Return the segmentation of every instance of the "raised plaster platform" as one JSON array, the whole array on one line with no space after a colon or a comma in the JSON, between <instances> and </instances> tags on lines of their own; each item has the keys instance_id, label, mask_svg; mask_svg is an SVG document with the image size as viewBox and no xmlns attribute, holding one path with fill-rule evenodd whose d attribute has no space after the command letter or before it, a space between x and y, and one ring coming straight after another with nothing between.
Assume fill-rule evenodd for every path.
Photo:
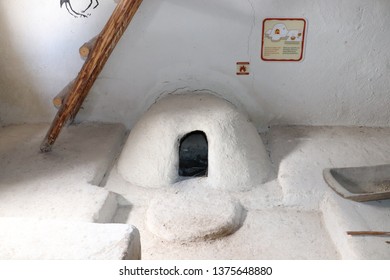
<instances>
[{"instance_id":1,"label":"raised plaster platform","mask_svg":"<svg viewBox=\"0 0 390 280\"><path fill-rule=\"evenodd\" d=\"M85 223L77 222L15 218L0 218L0 259L5 260L103 260L140 259L141 255L139 232L135 227L124 224L107 224Z\"/></svg>"},{"instance_id":2,"label":"raised plaster platform","mask_svg":"<svg viewBox=\"0 0 390 280\"><path fill-rule=\"evenodd\" d=\"M324 180L323 175L323 169L328 168L345 167L364 166L385 164L390 162L390 129L386 128L367 128L327 127L305 127L294 126L290 127L275 127L271 129L267 136L268 149L271 151L271 158L277 170L278 176L278 180L281 184L284 196L283 204L308 209L318 209L321 201L326 193L334 193Z\"/></svg>"},{"instance_id":3,"label":"raised plaster platform","mask_svg":"<svg viewBox=\"0 0 390 280\"><path fill-rule=\"evenodd\" d=\"M358 127L354 128L340 127L294 127L275 127L271 129L266 138L273 162L278 170L278 180L281 186L283 194L283 205L306 210L320 210L323 214L325 225L342 258L351 259L390 259L390 246L385 242L390 238L382 237L352 237L347 235L345 231L390 231L390 200L363 202L355 202L342 198L331 189L324 180L322 173L323 169L328 168L371 166L389 163L390 157L390 128L366 128Z\"/></svg>"},{"instance_id":4,"label":"raised plaster platform","mask_svg":"<svg viewBox=\"0 0 390 280\"><path fill-rule=\"evenodd\" d=\"M164 193L152 199L149 205L146 217L146 222L148 229L156 235L167 241L190 241L214 239L220 238L233 233L241 226L243 212L239 201L226 193L213 190L203 187L200 181L205 180L205 178L199 178L197 183L187 186L183 185L175 186L174 191ZM188 180L183 182L188 183Z\"/></svg>"},{"instance_id":5,"label":"raised plaster platform","mask_svg":"<svg viewBox=\"0 0 390 280\"><path fill-rule=\"evenodd\" d=\"M0 259L140 259L140 247L138 231L130 225L94 224L95 223L107 223L112 220L118 208L117 195L99 186L109 171L120 149L125 133L123 125L91 123L68 127L64 129L51 153L43 154L39 152L39 146L48 128L48 124L24 125L14 125L0 128Z\"/></svg>"},{"instance_id":6,"label":"raised plaster platform","mask_svg":"<svg viewBox=\"0 0 390 280\"><path fill-rule=\"evenodd\" d=\"M347 259L390 259L390 245L385 242L390 241L389 236L350 236L345 233L348 231L390 231L390 200L363 202L365 203L346 200L335 194L329 194L322 203L321 208L324 218L325 224L342 258Z\"/></svg>"},{"instance_id":7,"label":"raised plaster platform","mask_svg":"<svg viewBox=\"0 0 390 280\"><path fill-rule=\"evenodd\" d=\"M90 222L109 222L116 210L117 205L115 196L106 190L97 186L111 166L125 133L123 126L119 125L90 124L67 127L61 134L52 152L44 154L39 152L39 146L48 128L48 124L39 124L35 125L28 125L8 126L0 129L0 217L28 217L48 219L74 220Z\"/></svg>"}]
</instances>

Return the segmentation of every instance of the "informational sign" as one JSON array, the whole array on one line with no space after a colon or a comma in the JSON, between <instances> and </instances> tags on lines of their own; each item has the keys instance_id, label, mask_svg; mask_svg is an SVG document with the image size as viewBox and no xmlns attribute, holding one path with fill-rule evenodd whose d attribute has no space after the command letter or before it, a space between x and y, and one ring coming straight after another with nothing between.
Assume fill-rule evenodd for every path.
<instances>
[{"instance_id":1,"label":"informational sign","mask_svg":"<svg viewBox=\"0 0 390 280\"><path fill-rule=\"evenodd\" d=\"M237 62L236 65L236 74L239 75L249 75L249 67L250 63L248 62Z\"/></svg>"},{"instance_id":2,"label":"informational sign","mask_svg":"<svg viewBox=\"0 0 390 280\"><path fill-rule=\"evenodd\" d=\"M300 61L303 59L306 25L306 20L302 18L266 18L263 22L262 42L261 51L261 59L265 61Z\"/></svg>"}]
</instances>

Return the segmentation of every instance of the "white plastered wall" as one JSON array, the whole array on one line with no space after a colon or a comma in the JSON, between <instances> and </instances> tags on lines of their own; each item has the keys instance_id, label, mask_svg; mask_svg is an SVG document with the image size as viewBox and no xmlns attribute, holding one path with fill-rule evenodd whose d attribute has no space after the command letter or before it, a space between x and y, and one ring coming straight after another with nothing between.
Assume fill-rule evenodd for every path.
<instances>
[{"instance_id":1,"label":"white plastered wall","mask_svg":"<svg viewBox=\"0 0 390 280\"><path fill-rule=\"evenodd\" d=\"M351 0L347 1L329 0L298 0L294 1L272 0L257 1L253 0L144 0L132 23L115 50L88 97L78 117L80 121L122 122L131 128L158 96L181 89L189 91L207 90L215 93L244 108L259 130L275 124L388 126L390 117L389 103L390 99L390 58L388 48L390 41L388 27L390 23L390 2L386 0ZM116 5L113 0L103 0L87 19L73 18L63 8L59 9L59 1L0 0L0 119L2 123L10 123L51 121L56 111L51 104L51 99L71 80L76 76L83 63L78 54L78 48L101 30ZM298 63L264 62L260 58L262 20L268 17L305 17L308 22L306 47L304 60ZM251 63L249 76L235 76L236 61L247 61ZM72 5L82 7L87 0L78 1L74 0Z\"/></svg>"}]
</instances>

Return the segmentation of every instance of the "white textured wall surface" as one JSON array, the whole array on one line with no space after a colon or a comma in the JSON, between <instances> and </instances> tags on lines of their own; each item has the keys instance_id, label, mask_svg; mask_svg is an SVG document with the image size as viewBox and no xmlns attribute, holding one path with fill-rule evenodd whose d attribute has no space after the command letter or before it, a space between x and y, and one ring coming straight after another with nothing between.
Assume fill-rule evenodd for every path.
<instances>
[{"instance_id":1,"label":"white textured wall surface","mask_svg":"<svg viewBox=\"0 0 390 280\"><path fill-rule=\"evenodd\" d=\"M208 91L213 92L244 108L259 129L276 124L389 126L390 114L389 106L390 98L390 57L389 53L390 37L390 1L384 0L297 0L293 1L271 0L144 0L139 11L109 60L89 95L78 117L80 121L122 122L131 128L158 96L175 91ZM66 84L76 76L83 63L78 54L78 48L101 30L116 5L113 0L103 0L87 19L71 17L64 8L59 9L59 0L0 0L0 123L9 123L52 121L55 111L50 101ZM262 20L268 17L305 17L308 22L305 55L303 62L265 62L260 59ZM236 61L250 61L251 72L250 76L235 76ZM72 0L73 6L80 9L89 0Z\"/></svg>"}]
</instances>

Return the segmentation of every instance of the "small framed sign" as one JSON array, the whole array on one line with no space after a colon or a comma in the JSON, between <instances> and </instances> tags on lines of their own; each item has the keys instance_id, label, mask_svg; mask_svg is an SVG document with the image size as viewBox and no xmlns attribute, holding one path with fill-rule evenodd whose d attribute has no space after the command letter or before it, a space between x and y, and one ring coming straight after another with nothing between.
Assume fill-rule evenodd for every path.
<instances>
[{"instance_id":1,"label":"small framed sign","mask_svg":"<svg viewBox=\"0 0 390 280\"><path fill-rule=\"evenodd\" d=\"M237 62L236 65L236 74L239 75L249 75L249 67L250 63L248 62Z\"/></svg>"},{"instance_id":2,"label":"small framed sign","mask_svg":"<svg viewBox=\"0 0 390 280\"><path fill-rule=\"evenodd\" d=\"M261 54L261 59L265 61L301 61L303 58L306 27L306 20L302 18L265 18L263 24Z\"/></svg>"}]
</instances>

